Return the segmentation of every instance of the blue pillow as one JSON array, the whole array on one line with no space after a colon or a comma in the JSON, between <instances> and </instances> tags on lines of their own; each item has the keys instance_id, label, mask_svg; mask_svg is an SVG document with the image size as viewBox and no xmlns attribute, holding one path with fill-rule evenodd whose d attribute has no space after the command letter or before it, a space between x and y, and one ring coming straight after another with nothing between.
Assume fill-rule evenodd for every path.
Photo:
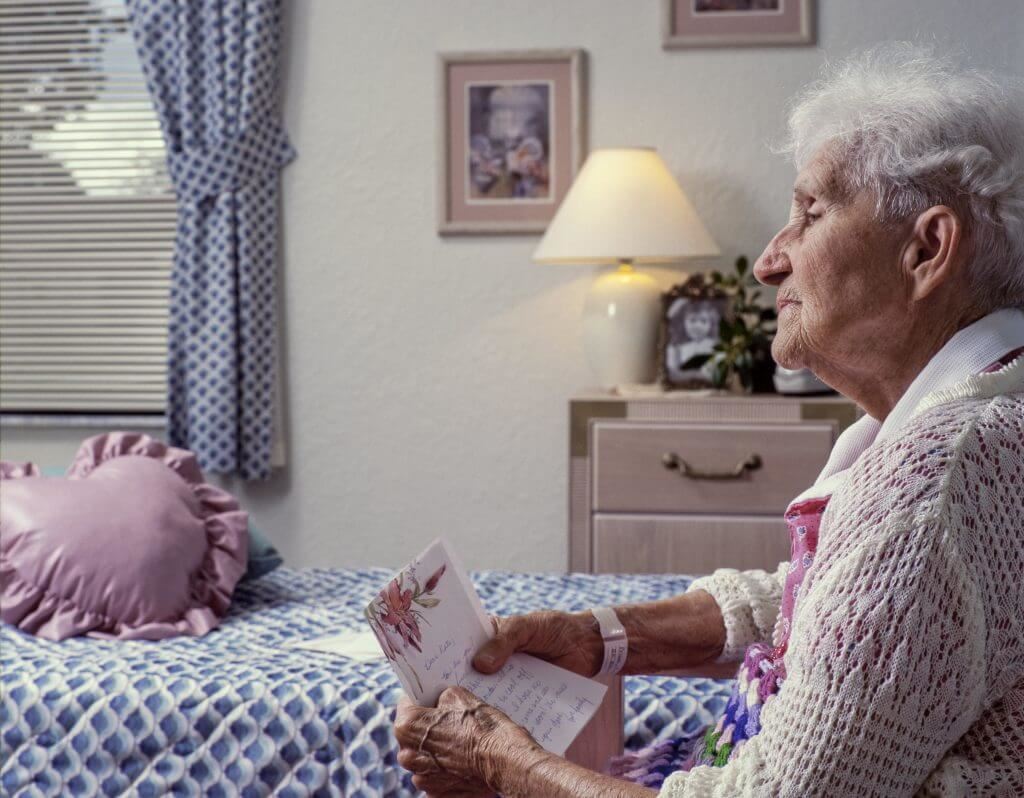
<instances>
[{"instance_id":1,"label":"blue pillow","mask_svg":"<svg viewBox=\"0 0 1024 798\"><path fill-rule=\"evenodd\" d=\"M247 569L240 581L244 581L257 579L271 572L283 564L283 558L270 541L250 523L249 528L249 548ZM63 477L67 471L59 467L44 467L40 469L43 476L52 477Z\"/></svg>"},{"instance_id":2,"label":"blue pillow","mask_svg":"<svg viewBox=\"0 0 1024 798\"><path fill-rule=\"evenodd\" d=\"M274 570L283 564L283 558L269 540L250 523L249 528L249 548L247 569L241 581L258 579Z\"/></svg>"}]
</instances>

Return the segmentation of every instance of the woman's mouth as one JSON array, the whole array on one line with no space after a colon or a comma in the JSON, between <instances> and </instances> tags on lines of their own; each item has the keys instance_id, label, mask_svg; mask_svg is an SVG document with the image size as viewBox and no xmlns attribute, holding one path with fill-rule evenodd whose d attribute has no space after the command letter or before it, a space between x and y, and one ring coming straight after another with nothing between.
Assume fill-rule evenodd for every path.
<instances>
[{"instance_id":1,"label":"woman's mouth","mask_svg":"<svg viewBox=\"0 0 1024 798\"><path fill-rule=\"evenodd\" d=\"M795 300L789 299L778 299L776 303L777 313L781 314L783 310L791 306L801 304Z\"/></svg>"}]
</instances>

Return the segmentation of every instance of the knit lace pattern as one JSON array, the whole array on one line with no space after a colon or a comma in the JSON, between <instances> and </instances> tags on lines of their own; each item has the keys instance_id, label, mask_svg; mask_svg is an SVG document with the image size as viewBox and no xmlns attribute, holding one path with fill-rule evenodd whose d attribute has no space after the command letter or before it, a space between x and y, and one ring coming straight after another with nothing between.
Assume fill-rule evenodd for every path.
<instances>
[{"instance_id":1,"label":"knit lace pattern","mask_svg":"<svg viewBox=\"0 0 1024 798\"><path fill-rule=\"evenodd\" d=\"M817 551L795 607L785 659L786 680L760 713L760 731L720 767L699 766L667 777L659 795L669 798L717 796L1024 796L1024 356L996 373L976 375L942 394L928 397L898 434L873 444L860 456L830 500L822 519ZM748 646L780 639L780 607L786 566L777 572L721 570L692 584L713 594L723 612L728 637L721 660L739 660Z\"/></svg>"}]
</instances>

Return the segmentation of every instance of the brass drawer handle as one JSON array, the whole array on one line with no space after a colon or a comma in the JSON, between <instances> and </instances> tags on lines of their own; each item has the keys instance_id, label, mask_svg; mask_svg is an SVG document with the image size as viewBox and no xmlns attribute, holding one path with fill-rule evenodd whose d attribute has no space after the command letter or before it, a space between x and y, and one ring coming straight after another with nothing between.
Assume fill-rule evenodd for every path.
<instances>
[{"instance_id":1,"label":"brass drawer handle","mask_svg":"<svg viewBox=\"0 0 1024 798\"><path fill-rule=\"evenodd\" d=\"M742 461L734 468L728 471L704 471L694 468L674 452L670 452L662 455L662 463L667 470L676 470L681 477L691 479L724 480L732 480L741 479L746 472L760 469L762 465L762 458L756 453L750 455Z\"/></svg>"}]
</instances>

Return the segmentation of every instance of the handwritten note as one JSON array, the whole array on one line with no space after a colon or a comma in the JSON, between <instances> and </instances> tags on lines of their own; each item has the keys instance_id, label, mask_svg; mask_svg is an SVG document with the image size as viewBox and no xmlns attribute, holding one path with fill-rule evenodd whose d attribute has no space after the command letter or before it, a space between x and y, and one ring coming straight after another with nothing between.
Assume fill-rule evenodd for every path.
<instances>
[{"instance_id":1,"label":"handwritten note","mask_svg":"<svg viewBox=\"0 0 1024 798\"><path fill-rule=\"evenodd\" d=\"M605 686L528 655L514 654L498 674L486 675L474 671L466 676L460 684L483 700L499 708L518 724L528 729L537 741L549 751L562 755L600 705L606 690Z\"/></svg>"},{"instance_id":2,"label":"handwritten note","mask_svg":"<svg viewBox=\"0 0 1024 798\"><path fill-rule=\"evenodd\" d=\"M491 623L469 579L442 540L438 540L385 586L367 609L367 619L388 659L410 697L423 706L434 706L445 687L460 685L507 714L510 718L530 731L536 740L549 751L561 755L598 708L606 690L606 686L526 654L514 654L498 673L487 675L477 672L470 663L474 654L493 634Z\"/></svg>"}]
</instances>

